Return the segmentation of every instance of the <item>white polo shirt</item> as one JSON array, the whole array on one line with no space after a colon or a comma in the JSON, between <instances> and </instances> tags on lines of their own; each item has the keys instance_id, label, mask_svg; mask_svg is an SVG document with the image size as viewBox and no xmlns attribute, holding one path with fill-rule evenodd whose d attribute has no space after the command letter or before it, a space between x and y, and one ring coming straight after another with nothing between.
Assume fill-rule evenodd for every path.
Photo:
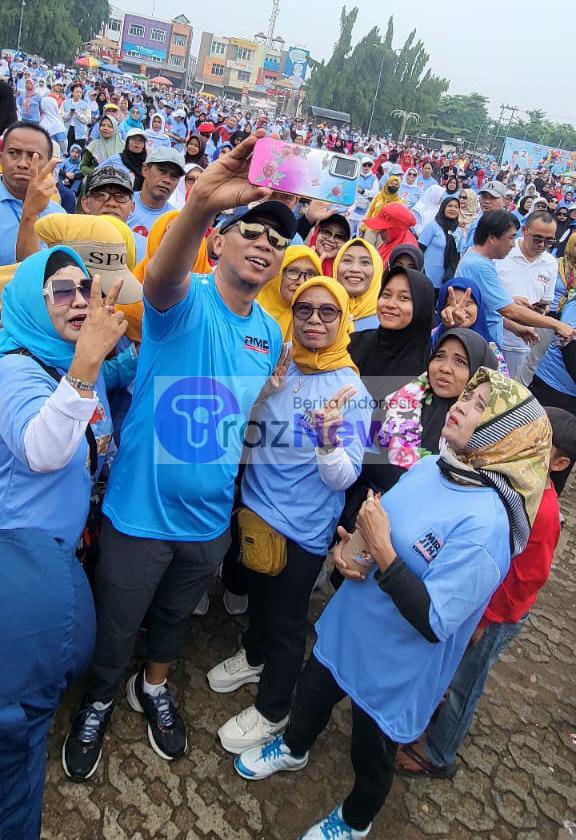
<instances>
[{"instance_id":1,"label":"white polo shirt","mask_svg":"<svg viewBox=\"0 0 576 840\"><path fill-rule=\"evenodd\" d=\"M505 259L494 261L498 275L504 287L512 297L524 297L532 304L543 302L549 303L553 302L558 269L557 260L549 253L545 251L534 260L530 262L521 251L519 238L510 253ZM509 350L522 351L528 353L531 349L523 340L504 328L504 335L503 350Z\"/></svg>"}]
</instances>

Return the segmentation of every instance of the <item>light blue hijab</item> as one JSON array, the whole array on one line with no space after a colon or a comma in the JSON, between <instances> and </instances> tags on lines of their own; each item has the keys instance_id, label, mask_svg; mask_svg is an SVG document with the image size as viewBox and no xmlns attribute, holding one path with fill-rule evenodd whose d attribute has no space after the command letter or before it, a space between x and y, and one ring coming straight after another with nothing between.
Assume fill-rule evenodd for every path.
<instances>
[{"instance_id":1,"label":"light blue hijab","mask_svg":"<svg viewBox=\"0 0 576 840\"><path fill-rule=\"evenodd\" d=\"M28 257L20 264L13 277L4 290L2 297L2 329L0 329L0 356L12 350L24 348L47 365L66 371L69 367L75 351L75 345L59 336L53 325L47 309L43 290L46 265L51 255L56 252L62 252L70 256L87 277L90 275L78 254L69 247L57 246L50 249L44 249Z\"/></svg>"}]
</instances>

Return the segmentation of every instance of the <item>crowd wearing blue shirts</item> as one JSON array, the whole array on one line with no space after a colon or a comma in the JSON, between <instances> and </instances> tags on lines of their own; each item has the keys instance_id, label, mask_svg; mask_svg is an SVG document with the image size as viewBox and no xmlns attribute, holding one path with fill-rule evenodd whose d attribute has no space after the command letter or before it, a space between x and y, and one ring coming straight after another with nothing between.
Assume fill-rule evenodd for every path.
<instances>
[{"instance_id":1,"label":"crowd wearing blue shirts","mask_svg":"<svg viewBox=\"0 0 576 840\"><path fill-rule=\"evenodd\" d=\"M215 578L221 576L227 613L248 616L239 648L206 673L214 697L256 684L256 699L213 733L234 759L234 772L251 783L313 763L334 707L347 696L351 705L350 752L354 779L349 793L312 827L294 826L304 840L367 838L397 774L449 779L491 666L522 626L547 576L559 535L558 499L576 458L576 214L562 178L544 169L528 176L470 156L450 155L304 119L266 114L184 91L146 93L138 86L84 78L16 58L9 67L18 120L2 127L0 198L0 539L4 562L0 574L0 643L6 674L0 685L0 837L36 840L40 837L48 731L65 692L79 678L82 686L61 753L62 773L73 782L98 783L102 754L115 748L114 736L105 738L121 690L143 720L150 749L169 766L193 748L197 734L186 720L168 683L192 615L206 615ZM362 168L353 206L343 211L279 195L264 200L246 178L257 129L288 141L357 155ZM555 299L525 303L497 270L514 248L529 262L536 253L557 276ZM368 207L385 194L387 203L406 205L415 224L404 242L391 251L377 224L362 234ZM539 332L543 340L532 381L510 378L504 355L504 324L519 336ZM447 697L453 740L446 750L414 747ZM310 594L330 571L333 584L310 655L305 654ZM141 627L146 627L146 661L131 667ZM548 534L545 551L531 534L535 525ZM67 150L60 164L51 161L53 142ZM348 247L355 249L346 273L337 269ZM287 259L286 248L305 239L297 257ZM390 174L401 182L397 193L385 193ZM225 156L234 155L239 175L231 177ZM326 237L334 243L334 255L321 251ZM486 644L469 654L484 631Z\"/></svg>"}]
</instances>

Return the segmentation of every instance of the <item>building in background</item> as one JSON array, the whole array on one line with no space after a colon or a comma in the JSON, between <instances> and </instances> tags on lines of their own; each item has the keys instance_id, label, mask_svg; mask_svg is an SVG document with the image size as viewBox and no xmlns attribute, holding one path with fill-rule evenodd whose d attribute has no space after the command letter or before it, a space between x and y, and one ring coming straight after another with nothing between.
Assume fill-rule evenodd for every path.
<instances>
[{"instance_id":1,"label":"building in background","mask_svg":"<svg viewBox=\"0 0 576 840\"><path fill-rule=\"evenodd\" d=\"M225 36L219 36L209 32L202 32L195 78L196 87L207 92L240 100L247 97L270 98L281 80L287 55L282 37L277 36L269 46L265 33L258 33L253 39Z\"/></svg>"},{"instance_id":2,"label":"building in background","mask_svg":"<svg viewBox=\"0 0 576 840\"><path fill-rule=\"evenodd\" d=\"M111 64L116 64L120 58L121 40L125 12L118 7L110 5L110 17L103 25L97 36L82 46L80 52L85 53L89 53L100 58L104 61Z\"/></svg>"},{"instance_id":3,"label":"building in background","mask_svg":"<svg viewBox=\"0 0 576 840\"><path fill-rule=\"evenodd\" d=\"M187 17L182 14L170 21L164 21L140 15L125 13L123 23L120 50L120 65L123 70L142 74L148 77L163 76L170 80L175 87L184 88L187 82L193 33L193 29Z\"/></svg>"}]
</instances>

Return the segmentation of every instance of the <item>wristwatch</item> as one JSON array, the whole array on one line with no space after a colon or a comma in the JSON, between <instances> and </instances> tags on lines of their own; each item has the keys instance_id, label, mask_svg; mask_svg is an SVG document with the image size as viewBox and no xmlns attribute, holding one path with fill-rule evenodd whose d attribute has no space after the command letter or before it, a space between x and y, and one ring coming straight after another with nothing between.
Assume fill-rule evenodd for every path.
<instances>
[{"instance_id":1,"label":"wristwatch","mask_svg":"<svg viewBox=\"0 0 576 840\"><path fill-rule=\"evenodd\" d=\"M85 381L77 378L72 377L66 373L65 379L72 387L78 390L87 391L94 391L96 386L96 382Z\"/></svg>"}]
</instances>

